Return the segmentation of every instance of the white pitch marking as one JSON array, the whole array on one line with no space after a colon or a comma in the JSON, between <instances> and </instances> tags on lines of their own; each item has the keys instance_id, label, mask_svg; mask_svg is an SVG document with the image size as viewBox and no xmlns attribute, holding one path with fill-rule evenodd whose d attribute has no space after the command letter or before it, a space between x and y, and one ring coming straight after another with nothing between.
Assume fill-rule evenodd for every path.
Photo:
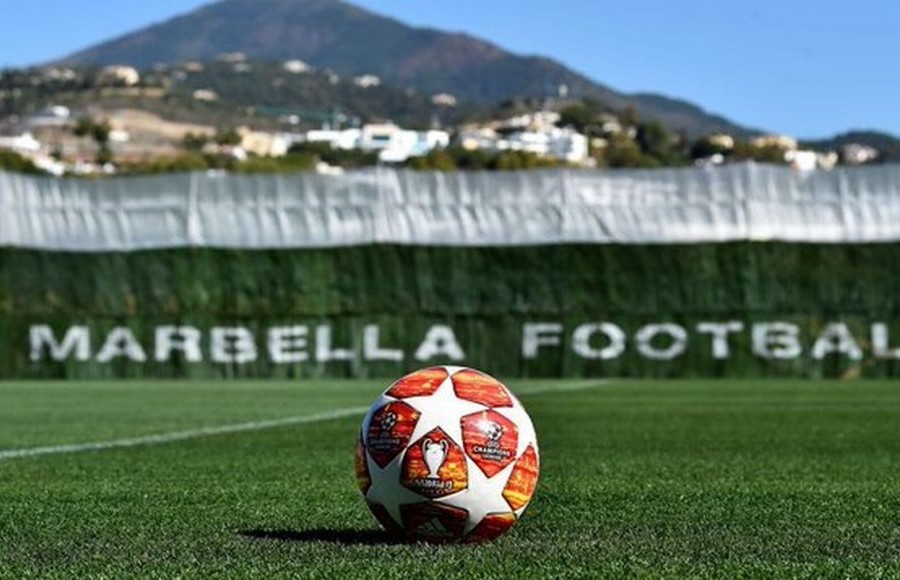
<instances>
[{"instance_id":1,"label":"white pitch marking","mask_svg":"<svg viewBox=\"0 0 900 580\"><path fill-rule=\"evenodd\" d=\"M29 448L0 451L0 461L48 455L69 454L156 445L214 436L245 432L251 432L292 425L300 425L327 421L362 415L369 411L369 406L346 408L324 413L203 428L123 439L109 441ZM564 392L584 390L601 386L611 382L606 380L582 382L555 387L544 387L516 392L517 396L524 396L556 392Z\"/></svg>"},{"instance_id":2,"label":"white pitch marking","mask_svg":"<svg viewBox=\"0 0 900 580\"><path fill-rule=\"evenodd\" d=\"M612 383L613 381L606 379L600 380L588 380L551 387L542 387L534 389L529 389L514 391L515 396L525 396L537 394L545 394L557 392L569 392L586 390L601 387Z\"/></svg>"},{"instance_id":3,"label":"white pitch marking","mask_svg":"<svg viewBox=\"0 0 900 580\"><path fill-rule=\"evenodd\" d=\"M10 459L49 455L66 454L162 444L218 435L257 431L284 426L313 423L338 419L363 414L368 411L369 407L354 407L337 410L332 412L270 420L203 428L109 441L30 448L16 450L0 451L0 461Z\"/></svg>"}]
</instances>

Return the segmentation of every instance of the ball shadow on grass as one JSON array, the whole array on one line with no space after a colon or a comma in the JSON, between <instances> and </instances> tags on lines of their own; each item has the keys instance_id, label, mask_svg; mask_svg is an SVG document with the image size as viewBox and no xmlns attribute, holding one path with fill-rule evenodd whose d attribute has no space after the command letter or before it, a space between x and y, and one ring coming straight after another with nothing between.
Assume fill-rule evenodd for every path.
<instances>
[{"instance_id":1,"label":"ball shadow on grass","mask_svg":"<svg viewBox=\"0 0 900 580\"><path fill-rule=\"evenodd\" d=\"M368 546L398 544L405 542L380 530L338 529L283 530L272 530L252 529L239 531L238 535L248 539L272 541L310 543L318 542L331 543L349 546Z\"/></svg>"}]
</instances>

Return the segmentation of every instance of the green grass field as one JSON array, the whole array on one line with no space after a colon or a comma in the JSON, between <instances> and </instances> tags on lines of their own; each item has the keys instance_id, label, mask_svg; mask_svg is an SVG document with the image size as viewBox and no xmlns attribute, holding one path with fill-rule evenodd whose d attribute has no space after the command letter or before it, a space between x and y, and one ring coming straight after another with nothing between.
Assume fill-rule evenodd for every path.
<instances>
[{"instance_id":1,"label":"green grass field","mask_svg":"<svg viewBox=\"0 0 900 580\"><path fill-rule=\"evenodd\" d=\"M511 384L534 417L542 449L542 478L530 510L509 535L488 546L395 545L379 531L356 490L352 452L362 412L386 384L378 381L194 383L0 383L0 576L322 577L632 577L637 576L900 577L900 384L885 382L746 381L520 382ZM291 420L228 433L202 432L197 430L281 419ZM130 440L132 446L87 450L59 446ZM46 454L15 455L14 450L45 448ZM134 438L163 435L138 446Z\"/></svg>"}]
</instances>

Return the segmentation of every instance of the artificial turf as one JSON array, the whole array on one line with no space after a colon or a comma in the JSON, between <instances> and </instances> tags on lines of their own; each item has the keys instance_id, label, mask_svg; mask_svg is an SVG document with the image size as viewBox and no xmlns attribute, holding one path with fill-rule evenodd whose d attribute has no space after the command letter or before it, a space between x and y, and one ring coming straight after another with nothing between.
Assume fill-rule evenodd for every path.
<instances>
[{"instance_id":1,"label":"artificial turf","mask_svg":"<svg viewBox=\"0 0 900 580\"><path fill-rule=\"evenodd\" d=\"M397 545L379 531L356 490L352 453L360 417L356 416L136 447L0 459L0 576L326 577L632 577L637 576L900 577L900 386L893 382L746 381L650 381L587 383L512 382L535 421L542 452L542 478L532 505L510 535L486 546ZM366 406L385 385L383 381L312 382L168 383L0 383L0 451L119 439ZM554 387L587 387L554 392L542 391Z\"/></svg>"}]
</instances>

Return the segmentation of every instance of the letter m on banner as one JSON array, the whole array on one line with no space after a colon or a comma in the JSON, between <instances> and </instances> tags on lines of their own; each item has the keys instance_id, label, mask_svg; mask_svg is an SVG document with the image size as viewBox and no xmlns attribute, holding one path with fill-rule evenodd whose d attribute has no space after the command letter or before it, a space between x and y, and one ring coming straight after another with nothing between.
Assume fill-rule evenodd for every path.
<instances>
[{"instance_id":1,"label":"letter m on banner","mask_svg":"<svg viewBox=\"0 0 900 580\"><path fill-rule=\"evenodd\" d=\"M46 325L39 325L30 327L30 345L31 349L30 356L31 361L38 362L44 360L45 353L49 353L49 358L54 361L62 362L72 357L79 361L88 361L91 355L90 334L89 328L85 326L74 326L69 328L61 340L57 340L51 327Z\"/></svg>"}]
</instances>

